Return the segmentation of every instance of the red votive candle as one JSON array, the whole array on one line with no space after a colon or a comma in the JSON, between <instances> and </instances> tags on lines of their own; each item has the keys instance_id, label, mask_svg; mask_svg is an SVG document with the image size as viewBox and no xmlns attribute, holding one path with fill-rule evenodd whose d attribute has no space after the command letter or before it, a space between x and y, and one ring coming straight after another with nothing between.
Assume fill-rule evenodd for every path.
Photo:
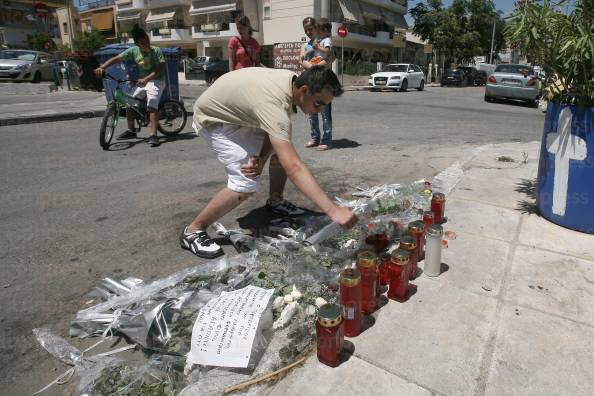
<instances>
[{"instance_id":1,"label":"red votive candle","mask_svg":"<svg viewBox=\"0 0 594 396\"><path fill-rule=\"evenodd\" d=\"M431 211L424 211L423 214L423 221L425 225L425 233L430 224L434 224L434 213Z\"/></svg>"},{"instance_id":2,"label":"red votive candle","mask_svg":"<svg viewBox=\"0 0 594 396\"><path fill-rule=\"evenodd\" d=\"M398 249L392 253L392 255L389 266L390 270L390 281L388 293L388 298L396 300L403 300L408 294L409 276L408 271L409 253L402 249Z\"/></svg>"},{"instance_id":3,"label":"red votive candle","mask_svg":"<svg viewBox=\"0 0 594 396\"><path fill-rule=\"evenodd\" d=\"M318 313L318 318L316 324L317 346L317 357L320 362L331 367L337 367L344 340L344 326L339 306L335 304L325 304L320 307Z\"/></svg>"},{"instance_id":4,"label":"red votive candle","mask_svg":"<svg viewBox=\"0 0 594 396\"><path fill-rule=\"evenodd\" d=\"M434 224L441 224L444 222L445 206L445 195L442 193L434 193L432 197L431 204L431 210L434 214Z\"/></svg>"},{"instance_id":5,"label":"red votive candle","mask_svg":"<svg viewBox=\"0 0 594 396\"><path fill-rule=\"evenodd\" d=\"M411 280L415 278L418 271L418 256L416 238L408 235L401 238L399 248L404 250L409 253L409 262L408 266L409 278Z\"/></svg>"},{"instance_id":6,"label":"red votive candle","mask_svg":"<svg viewBox=\"0 0 594 396\"><path fill-rule=\"evenodd\" d=\"M419 261L424 258L425 228L425 223L419 220L409 223L408 228L409 235L416 239L417 249L417 260Z\"/></svg>"},{"instance_id":7,"label":"red votive candle","mask_svg":"<svg viewBox=\"0 0 594 396\"><path fill-rule=\"evenodd\" d=\"M361 274L357 269L351 268L343 270L340 274L340 302L343 320L344 322L344 334L349 337L355 337L360 333L362 321L361 302Z\"/></svg>"},{"instance_id":8,"label":"red votive candle","mask_svg":"<svg viewBox=\"0 0 594 396\"><path fill-rule=\"evenodd\" d=\"M361 274L361 309L363 313L368 314L372 313L375 308L375 299L378 276L377 263L377 256L372 251L364 250L357 253L357 268Z\"/></svg>"}]
</instances>

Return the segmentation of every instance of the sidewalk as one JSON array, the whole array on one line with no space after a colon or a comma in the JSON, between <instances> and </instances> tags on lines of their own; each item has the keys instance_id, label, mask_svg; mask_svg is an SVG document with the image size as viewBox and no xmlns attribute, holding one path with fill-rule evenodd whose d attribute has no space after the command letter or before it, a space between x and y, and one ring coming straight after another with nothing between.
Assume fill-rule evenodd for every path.
<instances>
[{"instance_id":1,"label":"sidewalk","mask_svg":"<svg viewBox=\"0 0 594 396\"><path fill-rule=\"evenodd\" d=\"M422 275L413 282L417 287L416 293L405 303L390 302L374 314L374 324L357 337L349 340L355 345L354 355L334 370L319 363L315 355L268 391L270 395L340 394L355 395L427 395L434 394L457 395L590 395L594 386L594 240L594 235L579 233L555 225L533 213L539 142L485 146L464 164L456 164L441 174L455 186L447 196L446 213L450 220L443 227L458 234L443 252L442 274L435 279ZM510 156L516 162L501 162L496 159L501 156ZM523 163L523 153L528 153L527 162Z\"/></svg>"}]
</instances>

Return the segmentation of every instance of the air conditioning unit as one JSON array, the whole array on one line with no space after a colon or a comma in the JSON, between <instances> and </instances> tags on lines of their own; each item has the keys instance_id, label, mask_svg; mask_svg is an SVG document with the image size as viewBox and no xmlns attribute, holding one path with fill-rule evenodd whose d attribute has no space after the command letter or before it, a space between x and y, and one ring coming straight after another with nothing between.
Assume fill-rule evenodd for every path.
<instances>
[{"instance_id":1,"label":"air conditioning unit","mask_svg":"<svg viewBox=\"0 0 594 396\"><path fill-rule=\"evenodd\" d=\"M201 31L206 32L220 31L222 26L222 24L217 23L215 24L207 24L201 25Z\"/></svg>"}]
</instances>

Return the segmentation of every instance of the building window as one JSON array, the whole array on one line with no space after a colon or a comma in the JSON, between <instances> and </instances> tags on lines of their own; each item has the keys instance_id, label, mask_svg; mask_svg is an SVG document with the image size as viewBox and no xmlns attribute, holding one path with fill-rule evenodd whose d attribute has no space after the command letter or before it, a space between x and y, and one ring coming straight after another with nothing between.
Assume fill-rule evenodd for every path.
<instances>
[{"instance_id":1,"label":"building window","mask_svg":"<svg viewBox=\"0 0 594 396\"><path fill-rule=\"evenodd\" d=\"M67 22L63 22L62 27L63 34L67 35L68 33L69 35L68 26Z\"/></svg>"},{"instance_id":2,"label":"building window","mask_svg":"<svg viewBox=\"0 0 594 396\"><path fill-rule=\"evenodd\" d=\"M269 1L268 1L264 3L263 8L263 15L264 19L268 20L271 19L271 5Z\"/></svg>"}]
</instances>

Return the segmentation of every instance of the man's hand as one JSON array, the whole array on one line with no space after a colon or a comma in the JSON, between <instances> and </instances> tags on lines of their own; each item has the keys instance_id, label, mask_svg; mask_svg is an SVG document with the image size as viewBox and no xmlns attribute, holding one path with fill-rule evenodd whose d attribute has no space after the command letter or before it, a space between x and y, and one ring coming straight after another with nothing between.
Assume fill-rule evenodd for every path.
<instances>
[{"instance_id":1,"label":"man's hand","mask_svg":"<svg viewBox=\"0 0 594 396\"><path fill-rule=\"evenodd\" d=\"M340 225L345 229L348 229L354 226L358 221L358 217L353 213L351 209L347 208L348 207L335 206L335 208L331 210L328 214L332 221Z\"/></svg>"},{"instance_id":2,"label":"man's hand","mask_svg":"<svg viewBox=\"0 0 594 396\"><path fill-rule=\"evenodd\" d=\"M94 72L97 78L103 78L103 75L105 71L103 68L99 67L98 68L94 70Z\"/></svg>"},{"instance_id":3,"label":"man's hand","mask_svg":"<svg viewBox=\"0 0 594 396\"><path fill-rule=\"evenodd\" d=\"M142 88L142 87L146 86L146 84L150 81L145 78L142 78L138 80L136 86L137 84L137 86Z\"/></svg>"},{"instance_id":4,"label":"man's hand","mask_svg":"<svg viewBox=\"0 0 594 396\"><path fill-rule=\"evenodd\" d=\"M241 171L247 178L251 179L255 179L261 174L262 170L262 165L259 156L251 156L248 161L248 163L240 166Z\"/></svg>"}]
</instances>

